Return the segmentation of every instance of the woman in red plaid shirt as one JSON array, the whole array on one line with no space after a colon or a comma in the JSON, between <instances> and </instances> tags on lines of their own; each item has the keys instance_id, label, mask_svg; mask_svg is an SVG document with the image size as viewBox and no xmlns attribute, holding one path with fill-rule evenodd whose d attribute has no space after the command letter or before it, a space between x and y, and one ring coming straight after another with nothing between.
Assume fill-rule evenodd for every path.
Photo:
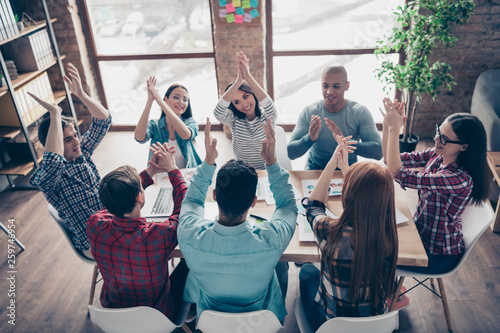
<instances>
[{"instance_id":1,"label":"woman in red plaid shirt","mask_svg":"<svg viewBox=\"0 0 500 333\"><path fill-rule=\"evenodd\" d=\"M397 101L393 102L387 98L383 100L385 109L383 129L383 153L389 169L403 189L407 187L417 189L419 193L418 205L414 217L415 222L429 259L427 267L411 267L412 271L431 273L442 273L450 270L459 262L464 251L461 215L469 204L479 204L488 197L489 183L489 175L486 158L486 135L484 127L480 120L471 114L463 113L452 114L440 125L436 125L435 146L422 151L399 154L399 131L405 120L403 113L404 104ZM412 170L419 167L424 169L420 171Z\"/></svg>"}]
</instances>

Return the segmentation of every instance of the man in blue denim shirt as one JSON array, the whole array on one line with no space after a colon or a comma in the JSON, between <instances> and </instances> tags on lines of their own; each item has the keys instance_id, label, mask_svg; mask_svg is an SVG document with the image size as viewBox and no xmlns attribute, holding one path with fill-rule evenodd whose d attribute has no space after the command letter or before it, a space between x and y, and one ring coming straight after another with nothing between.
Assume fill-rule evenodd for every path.
<instances>
[{"instance_id":1,"label":"man in blue denim shirt","mask_svg":"<svg viewBox=\"0 0 500 333\"><path fill-rule=\"evenodd\" d=\"M207 191L216 169L215 160L218 154L216 148L216 140L210 136L210 123L208 119L205 134L206 158L202 165L196 170L182 205L178 231L178 240L181 251L190 269L184 293L184 300L197 304L198 317L205 309L235 313L255 311L266 309L272 311L281 321L287 313L276 274L274 268L293 236L296 223L297 210L292 187L288 180L289 174L280 167L275 156L275 145L274 130L270 121L264 125L267 139L263 140L261 154L265 161L271 189L276 203L276 209L271 220L254 226L250 225L246 218L249 210L256 202L256 189L258 178L254 168L242 161L231 160L222 167L217 175L214 197L219 207L219 215L216 221L204 219L204 204Z\"/></svg>"}]
</instances>

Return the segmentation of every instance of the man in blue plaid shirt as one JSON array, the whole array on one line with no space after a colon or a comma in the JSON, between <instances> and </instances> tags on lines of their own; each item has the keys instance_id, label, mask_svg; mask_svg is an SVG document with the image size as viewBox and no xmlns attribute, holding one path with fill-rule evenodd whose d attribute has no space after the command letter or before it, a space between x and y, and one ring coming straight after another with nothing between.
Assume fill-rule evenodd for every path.
<instances>
[{"instance_id":1,"label":"man in blue plaid shirt","mask_svg":"<svg viewBox=\"0 0 500 333\"><path fill-rule=\"evenodd\" d=\"M70 232L73 245L86 256L92 258L89 241L86 232L86 225L90 216L97 211L104 209L98 194L100 178L98 171L91 157L92 154L107 132L111 123L110 113L99 103L84 92L78 70L74 65L69 64L67 68L68 73L64 78L72 93L80 99L88 109L93 118L89 129L80 139L71 119L61 116L62 109L58 105L48 103L30 93L33 98L49 111L50 117L40 124L38 132L40 142L45 146L42 164L30 178L30 184L40 189L50 204L55 207L59 215L65 222L66 227Z\"/></svg>"}]
</instances>

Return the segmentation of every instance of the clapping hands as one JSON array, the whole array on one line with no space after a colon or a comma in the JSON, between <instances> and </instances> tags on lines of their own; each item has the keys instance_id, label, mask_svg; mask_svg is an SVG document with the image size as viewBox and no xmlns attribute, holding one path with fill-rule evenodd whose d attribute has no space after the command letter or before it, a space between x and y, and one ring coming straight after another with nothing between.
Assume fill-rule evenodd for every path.
<instances>
[{"instance_id":1,"label":"clapping hands","mask_svg":"<svg viewBox=\"0 0 500 333\"><path fill-rule=\"evenodd\" d=\"M169 172L179 168L175 165L175 157L172 155L175 154L175 147L169 147L167 142L163 144L155 143L149 148L153 152L153 156L149 162L149 172L150 176L159 172Z\"/></svg>"}]
</instances>

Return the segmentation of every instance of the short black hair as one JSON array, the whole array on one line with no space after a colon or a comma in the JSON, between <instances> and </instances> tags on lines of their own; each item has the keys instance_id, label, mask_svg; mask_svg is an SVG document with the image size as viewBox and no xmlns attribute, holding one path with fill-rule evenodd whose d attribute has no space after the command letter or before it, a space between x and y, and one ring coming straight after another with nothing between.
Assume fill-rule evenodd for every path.
<instances>
[{"instance_id":1,"label":"short black hair","mask_svg":"<svg viewBox=\"0 0 500 333\"><path fill-rule=\"evenodd\" d=\"M49 130L51 117L49 116L41 122L38 128L38 136L40 143L44 146L45 146L48 133ZM75 124L72 118L64 116L61 116L61 122L63 131L69 124L71 124L76 128Z\"/></svg>"},{"instance_id":2,"label":"short black hair","mask_svg":"<svg viewBox=\"0 0 500 333\"><path fill-rule=\"evenodd\" d=\"M142 188L140 177L138 175L136 169L129 165L125 165L114 170L107 174L101 181L99 188L99 196L102 203L107 210L112 214L122 219L124 215L131 212L135 207L137 195L141 192Z\"/></svg>"},{"instance_id":3,"label":"short black hair","mask_svg":"<svg viewBox=\"0 0 500 333\"><path fill-rule=\"evenodd\" d=\"M257 118L261 116L261 112L258 100L251 88L251 87L244 83L242 83L239 88L239 90L241 90L247 93L249 93L253 95L255 100L255 114ZM231 101L231 102L228 108L234 113L234 115L240 119L245 119L246 115L242 112L237 109ZM231 83L226 87L225 91L226 91L235 83Z\"/></svg>"},{"instance_id":4,"label":"short black hair","mask_svg":"<svg viewBox=\"0 0 500 333\"><path fill-rule=\"evenodd\" d=\"M255 168L243 160L236 160L232 159L222 166L217 174L215 190L217 203L226 219L235 219L239 217L249 209L256 193L258 178Z\"/></svg>"}]
</instances>

